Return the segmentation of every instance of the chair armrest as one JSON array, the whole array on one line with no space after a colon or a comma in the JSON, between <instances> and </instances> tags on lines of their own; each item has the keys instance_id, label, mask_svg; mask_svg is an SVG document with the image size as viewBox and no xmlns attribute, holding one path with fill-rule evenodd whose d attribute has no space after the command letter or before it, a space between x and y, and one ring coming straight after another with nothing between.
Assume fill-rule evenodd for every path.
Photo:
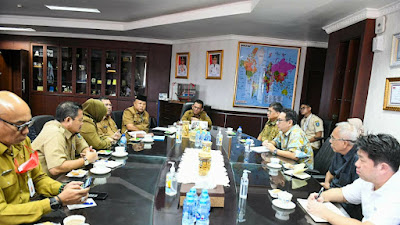
<instances>
[{"instance_id":1,"label":"chair armrest","mask_svg":"<svg viewBox=\"0 0 400 225\"><path fill-rule=\"evenodd\" d=\"M312 175L313 178L320 182L324 182L325 180L325 175Z\"/></svg>"},{"instance_id":2,"label":"chair armrest","mask_svg":"<svg viewBox=\"0 0 400 225\"><path fill-rule=\"evenodd\" d=\"M312 175L316 174L320 174L320 171L313 169L307 169L306 172Z\"/></svg>"}]
</instances>

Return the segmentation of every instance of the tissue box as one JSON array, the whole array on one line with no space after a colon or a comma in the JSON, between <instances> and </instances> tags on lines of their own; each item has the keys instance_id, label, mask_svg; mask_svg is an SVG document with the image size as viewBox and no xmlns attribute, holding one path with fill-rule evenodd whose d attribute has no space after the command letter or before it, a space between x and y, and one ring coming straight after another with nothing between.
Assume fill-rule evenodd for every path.
<instances>
[{"instance_id":1,"label":"tissue box","mask_svg":"<svg viewBox=\"0 0 400 225\"><path fill-rule=\"evenodd\" d=\"M209 194L211 203L211 207L224 207L224 199L225 195L224 188L222 185L217 185L216 188L212 189L208 189ZM183 202L186 196L186 193L190 191L190 187L191 188L195 185L192 183L188 184L182 184L180 190L180 203L179 201L180 206L183 206ZM197 189L197 194L200 195L201 193L201 189Z\"/></svg>"}]
</instances>

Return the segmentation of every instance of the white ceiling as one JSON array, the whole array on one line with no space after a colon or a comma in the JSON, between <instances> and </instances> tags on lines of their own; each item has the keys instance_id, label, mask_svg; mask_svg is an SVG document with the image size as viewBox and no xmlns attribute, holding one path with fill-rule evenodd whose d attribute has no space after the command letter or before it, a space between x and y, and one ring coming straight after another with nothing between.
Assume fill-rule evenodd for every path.
<instances>
[{"instance_id":1,"label":"white ceiling","mask_svg":"<svg viewBox=\"0 0 400 225\"><path fill-rule=\"evenodd\" d=\"M327 42L328 34L321 28L343 18L366 9L380 9L390 4L397 4L400 0L274 0L125 0L1 0L0 15L0 26L6 26L33 27L37 32L66 33L89 35L100 35L130 37L175 40L233 34L238 35L256 36L319 42ZM253 10L246 13L186 21L193 19L195 14L213 15L213 9L217 13L230 14L228 6L234 4L249 3L256 4ZM51 5L77 7L98 8L102 13L91 13L56 11L52 11L46 8L46 4ZM18 8L16 4L21 4L23 8Z\"/></svg>"}]
</instances>

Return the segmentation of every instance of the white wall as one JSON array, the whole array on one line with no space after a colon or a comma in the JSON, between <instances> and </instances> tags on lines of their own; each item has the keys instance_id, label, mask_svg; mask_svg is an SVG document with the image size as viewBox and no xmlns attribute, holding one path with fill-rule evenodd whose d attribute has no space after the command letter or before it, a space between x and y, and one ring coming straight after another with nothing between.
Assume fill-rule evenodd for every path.
<instances>
[{"instance_id":1,"label":"white wall","mask_svg":"<svg viewBox=\"0 0 400 225\"><path fill-rule=\"evenodd\" d=\"M384 33L379 35L384 37L384 52L377 52L374 54L372 70L368 94L364 122L367 131L374 133L388 133L400 140L400 112L383 110L383 104L385 88L385 80L389 77L400 77L400 67L390 68L392 41L393 34L400 33L400 11L396 11L396 12L386 15L386 29Z\"/></svg>"},{"instance_id":2,"label":"white wall","mask_svg":"<svg viewBox=\"0 0 400 225\"><path fill-rule=\"evenodd\" d=\"M274 39L270 38L230 35L226 36L212 37L193 40L184 40L176 41L172 48L170 83L170 90L169 97L173 96L173 86L177 83L191 83L199 85L199 99L203 100L208 105L215 109L234 111L241 111L259 113L267 113L262 109L237 107L233 107L233 102L234 94L237 59L238 43L239 41L280 45L297 46L301 47L301 53L295 100L295 109L299 108L305 60L306 56L306 46L327 47L327 43L314 43L291 40ZM220 50L224 50L223 69L222 80L209 80L205 79L206 63L206 52L212 50ZM175 61L177 52L190 52L189 79L175 79Z\"/></svg>"}]
</instances>

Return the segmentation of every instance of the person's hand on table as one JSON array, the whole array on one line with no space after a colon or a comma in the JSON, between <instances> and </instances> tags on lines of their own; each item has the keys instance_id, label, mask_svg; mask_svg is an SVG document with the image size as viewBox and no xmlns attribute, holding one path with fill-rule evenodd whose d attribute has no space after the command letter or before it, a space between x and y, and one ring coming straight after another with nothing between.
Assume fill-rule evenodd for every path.
<instances>
[{"instance_id":1,"label":"person's hand on table","mask_svg":"<svg viewBox=\"0 0 400 225\"><path fill-rule=\"evenodd\" d=\"M273 144L269 143L268 143L264 146L271 152L273 152L276 148Z\"/></svg>"},{"instance_id":2,"label":"person's hand on table","mask_svg":"<svg viewBox=\"0 0 400 225\"><path fill-rule=\"evenodd\" d=\"M328 190L330 188L330 184L328 182L328 184L324 182L321 182L320 185L323 186L325 190Z\"/></svg>"},{"instance_id":3,"label":"person's hand on table","mask_svg":"<svg viewBox=\"0 0 400 225\"><path fill-rule=\"evenodd\" d=\"M308 199L307 210L310 213L323 219L327 219L326 218L327 213L329 213L329 209L326 208L323 204L324 200L322 196L320 196L317 200L318 193L311 193Z\"/></svg>"},{"instance_id":4,"label":"person's hand on table","mask_svg":"<svg viewBox=\"0 0 400 225\"><path fill-rule=\"evenodd\" d=\"M88 197L89 190L90 188L83 189L81 186L84 182L72 181L65 186L63 191L58 195L58 197L64 205L77 204L79 204L85 201Z\"/></svg>"},{"instance_id":5,"label":"person's hand on table","mask_svg":"<svg viewBox=\"0 0 400 225\"><path fill-rule=\"evenodd\" d=\"M112 139L115 140L119 140L121 136L120 130L119 130L113 134Z\"/></svg>"},{"instance_id":6,"label":"person's hand on table","mask_svg":"<svg viewBox=\"0 0 400 225\"><path fill-rule=\"evenodd\" d=\"M91 163L95 162L98 158L98 154L97 154L96 150L92 149L92 147L90 146L88 151L86 151L85 155L87 160Z\"/></svg>"},{"instance_id":7,"label":"person's hand on table","mask_svg":"<svg viewBox=\"0 0 400 225\"><path fill-rule=\"evenodd\" d=\"M262 142L262 146L267 146L267 145L269 142L270 141L266 140Z\"/></svg>"}]
</instances>

